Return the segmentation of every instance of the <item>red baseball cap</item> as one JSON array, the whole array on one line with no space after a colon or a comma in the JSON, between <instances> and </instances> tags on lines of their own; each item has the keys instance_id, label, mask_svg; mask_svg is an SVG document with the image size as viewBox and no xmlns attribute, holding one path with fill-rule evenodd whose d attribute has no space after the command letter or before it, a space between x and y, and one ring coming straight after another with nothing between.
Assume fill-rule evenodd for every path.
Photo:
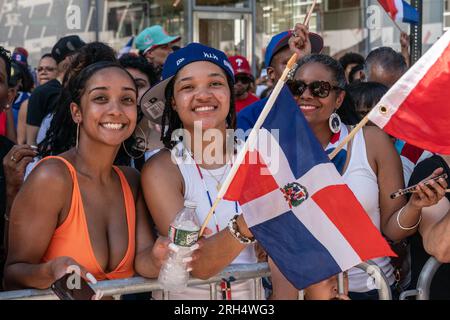
<instances>
[{"instance_id":1,"label":"red baseball cap","mask_svg":"<svg viewBox=\"0 0 450 320\"><path fill-rule=\"evenodd\" d=\"M228 58L233 68L233 69L235 76L242 74L246 75L253 79L253 74L252 74L250 65L248 61L245 57L239 55L235 55Z\"/></svg>"}]
</instances>

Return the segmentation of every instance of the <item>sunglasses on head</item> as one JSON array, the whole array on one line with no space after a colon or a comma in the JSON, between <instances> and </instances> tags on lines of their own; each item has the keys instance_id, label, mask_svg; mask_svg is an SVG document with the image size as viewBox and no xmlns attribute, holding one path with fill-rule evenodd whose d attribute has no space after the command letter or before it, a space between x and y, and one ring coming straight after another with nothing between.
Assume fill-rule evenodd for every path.
<instances>
[{"instance_id":1,"label":"sunglasses on head","mask_svg":"<svg viewBox=\"0 0 450 320\"><path fill-rule=\"evenodd\" d=\"M331 90L343 90L340 87L331 85L329 82L323 81L314 81L308 84L303 81L299 80L289 80L287 84L291 92L295 96L301 96L306 90L308 88L313 96L320 98L325 98L329 96Z\"/></svg>"}]
</instances>

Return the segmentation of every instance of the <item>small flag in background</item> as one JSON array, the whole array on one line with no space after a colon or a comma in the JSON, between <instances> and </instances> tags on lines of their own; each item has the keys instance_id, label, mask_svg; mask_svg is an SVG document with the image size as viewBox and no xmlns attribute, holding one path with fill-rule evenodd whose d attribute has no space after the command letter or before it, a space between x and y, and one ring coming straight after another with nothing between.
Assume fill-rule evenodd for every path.
<instances>
[{"instance_id":1,"label":"small flag in background","mask_svg":"<svg viewBox=\"0 0 450 320\"><path fill-rule=\"evenodd\" d=\"M118 54L118 58L119 58L126 54L130 52L132 48L134 39L134 36L132 36L124 47L120 50Z\"/></svg>"},{"instance_id":2,"label":"small flag in background","mask_svg":"<svg viewBox=\"0 0 450 320\"><path fill-rule=\"evenodd\" d=\"M336 148L341 142L343 140L347 137L349 133L347 128L344 124L343 126L342 124L341 129L339 132L332 135L330 142L326 148L325 147L325 151L328 155L329 154L335 150ZM338 172L342 173L347 159L347 145L349 144L345 144L344 146L331 161L335 166L338 171Z\"/></svg>"},{"instance_id":3,"label":"small flag in background","mask_svg":"<svg viewBox=\"0 0 450 320\"><path fill-rule=\"evenodd\" d=\"M450 93L447 88L450 81L450 32L448 31L396 82L369 114L369 120L391 135L419 148L432 152L444 154L450 154L450 136L448 132L450 121Z\"/></svg>"},{"instance_id":4,"label":"small flag in background","mask_svg":"<svg viewBox=\"0 0 450 320\"><path fill-rule=\"evenodd\" d=\"M417 24L419 21L419 15L418 11L404 0L377 0L380 4L393 20L406 23Z\"/></svg>"},{"instance_id":5,"label":"small flag in background","mask_svg":"<svg viewBox=\"0 0 450 320\"><path fill-rule=\"evenodd\" d=\"M259 144L256 150L250 149L226 193L223 199L239 201L243 210L244 218L251 231L287 279L298 289L302 289L348 269L362 262L373 258L394 255L390 248L350 189L346 185L314 135L288 89L284 86L259 132L258 139L270 141L270 155L265 144ZM279 158L278 166L271 163L272 158ZM278 130L278 140L273 134L272 128Z\"/></svg>"}]
</instances>

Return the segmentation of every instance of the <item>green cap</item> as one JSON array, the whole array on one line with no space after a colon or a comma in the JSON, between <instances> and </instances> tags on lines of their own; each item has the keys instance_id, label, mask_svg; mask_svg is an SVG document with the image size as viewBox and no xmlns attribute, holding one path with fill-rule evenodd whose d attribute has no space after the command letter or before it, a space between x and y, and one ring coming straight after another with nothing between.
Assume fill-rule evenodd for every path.
<instances>
[{"instance_id":1,"label":"green cap","mask_svg":"<svg viewBox=\"0 0 450 320\"><path fill-rule=\"evenodd\" d=\"M181 36L172 36L168 35L166 31L164 30L162 26L158 25L154 25L145 29L136 37L135 44L137 49L143 54L152 49L158 46L167 44L175 42L180 40Z\"/></svg>"}]
</instances>

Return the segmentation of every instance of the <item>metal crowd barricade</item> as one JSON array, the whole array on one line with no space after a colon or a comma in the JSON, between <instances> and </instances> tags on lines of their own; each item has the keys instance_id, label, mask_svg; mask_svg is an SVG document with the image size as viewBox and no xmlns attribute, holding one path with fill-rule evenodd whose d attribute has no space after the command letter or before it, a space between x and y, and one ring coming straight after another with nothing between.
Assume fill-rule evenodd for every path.
<instances>
[{"instance_id":1,"label":"metal crowd barricade","mask_svg":"<svg viewBox=\"0 0 450 320\"><path fill-rule=\"evenodd\" d=\"M191 278L188 283L189 286L205 284L210 284L210 297L213 301L217 295L217 285L223 279L228 279L232 277L236 280L244 280L253 279L255 282L254 300L261 300L261 278L270 276L270 271L267 263L259 263L255 264L241 264L229 266L216 276L206 280L195 279ZM105 296L120 296L120 295L162 290L157 280L140 277L135 277L126 279L101 281L91 286L96 290L101 290ZM57 296L50 290L25 289L23 290L0 292L0 300L58 300ZM380 300L391 300L391 291L387 280L385 276L373 262L369 261L356 266L376 279L376 283L379 284L378 288ZM168 299L171 294L165 291L163 295L164 299Z\"/></svg>"},{"instance_id":2,"label":"metal crowd barricade","mask_svg":"<svg viewBox=\"0 0 450 320\"><path fill-rule=\"evenodd\" d=\"M216 293L216 284L220 282L223 278L227 279L231 277L240 280L254 279L255 283L255 300L261 299L260 292L260 277L270 276L270 271L267 263L259 263L255 264L239 264L227 267L222 272L215 276L206 280L195 279L191 278L188 283L189 286L204 284L210 284L211 288L211 299L216 296L212 294ZM90 285L96 290L101 290L105 296L113 296L162 290L157 280L140 277L131 278L116 280L101 281L94 285ZM29 289L23 290L0 292L0 300L58 300L57 296L49 289L45 290ZM163 298L168 298L166 291Z\"/></svg>"},{"instance_id":3,"label":"metal crowd barricade","mask_svg":"<svg viewBox=\"0 0 450 320\"><path fill-rule=\"evenodd\" d=\"M371 277L375 280L375 285L378 290L379 300L392 300L392 294L390 286L388 280L385 275L377 265L373 261L369 260L362 263L357 266L356 267L364 271Z\"/></svg>"},{"instance_id":4,"label":"metal crowd barricade","mask_svg":"<svg viewBox=\"0 0 450 320\"><path fill-rule=\"evenodd\" d=\"M374 282L374 287L378 289L379 300L392 300L392 294L390 286L387 278L378 266L377 266L373 261L369 260L356 266L355 267L360 269L367 273L371 277L373 278ZM304 300L304 290L300 290L298 296L298 300Z\"/></svg>"},{"instance_id":5,"label":"metal crowd barricade","mask_svg":"<svg viewBox=\"0 0 450 320\"><path fill-rule=\"evenodd\" d=\"M430 257L427 261L422 269L418 279L417 285L416 289L408 290L404 292L400 295L399 300L406 300L407 297L415 296L416 300L429 300L430 294L430 290L431 284L436 272L442 264L433 257Z\"/></svg>"}]
</instances>

